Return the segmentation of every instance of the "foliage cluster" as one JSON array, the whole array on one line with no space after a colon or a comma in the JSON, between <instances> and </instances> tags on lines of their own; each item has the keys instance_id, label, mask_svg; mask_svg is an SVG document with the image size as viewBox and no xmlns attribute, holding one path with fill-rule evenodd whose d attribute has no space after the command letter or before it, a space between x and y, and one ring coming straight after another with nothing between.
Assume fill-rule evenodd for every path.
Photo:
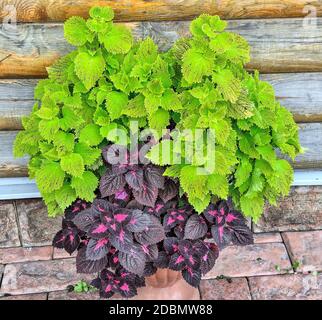
<instances>
[{"instance_id":1,"label":"foliage cluster","mask_svg":"<svg viewBox=\"0 0 322 320\"><path fill-rule=\"evenodd\" d=\"M154 129L159 134L163 128L171 129L170 138L160 140L151 150L148 157L154 164L167 167L163 175L179 179L180 185L188 200L198 213L202 212L213 202L231 196L235 205L246 215L256 219L260 216L265 200L275 205L277 197L288 194L294 172L288 162L277 157L276 150L293 158L301 151L298 138L298 129L290 113L276 101L273 89L269 84L260 80L257 72L251 74L246 71L245 65L249 60L249 46L243 38L236 34L225 31L226 23L217 16L203 14L189 25L192 37L181 39L167 52L160 52L151 38L134 41L130 30L124 26L113 24L114 12L108 7L93 7L90 11L88 20L78 17L72 17L65 23L64 30L66 40L78 48L48 68L49 79L40 81L35 90L36 103L30 116L23 119L24 130L17 135L14 151L16 156L30 155L29 174L36 182L51 216L61 214L77 199L93 202L102 174L108 181L100 149L119 140L113 133L117 128L129 132L129 121L138 121L139 130L147 128ZM183 150L181 143L185 138L183 129L195 130L199 129L214 129L216 148L201 161ZM179 165L171 158L166 161L160 155L157 146L166 144L183 161ZM208 163L215 163L215 169L204 176L197 173ZM203 151L207 150L207 140L203 137ZM125 172L121 182L128 182Z\"/></svg>"}]
</instances>

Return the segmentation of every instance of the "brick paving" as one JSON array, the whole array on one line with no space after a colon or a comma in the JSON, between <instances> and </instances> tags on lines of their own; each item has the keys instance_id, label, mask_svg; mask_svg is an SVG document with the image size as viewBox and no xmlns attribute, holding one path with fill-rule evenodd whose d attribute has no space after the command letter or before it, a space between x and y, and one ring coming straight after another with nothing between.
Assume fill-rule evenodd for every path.
<instances>
[{"instance_id":1,"label":"brick paving","mask_svg":"<svg viewBox=\"0 0 322 320\"><path fill-rule=\"evenodd\" d=\"M251 223L254 231L254 244L246 247L237 247L231 246L223 250L214 268L204 277L199 288L202 299L217 300L242 300L271 299L275 300L292 299L322 299L322 188L312 187L293 188L290 196L275 208L267 207L262 218L257 224ZM61 219L48 219L45 207L40 200L21 200L17 201L0 201L0 299L13 300L84 300L99 299L97 292L83 293L68 292L67 287L82 279L87 280L92 277L76 274L74 255L70 256L65 251L51 247L51 239L60 227Z\"/></svg>"}]
</instances>

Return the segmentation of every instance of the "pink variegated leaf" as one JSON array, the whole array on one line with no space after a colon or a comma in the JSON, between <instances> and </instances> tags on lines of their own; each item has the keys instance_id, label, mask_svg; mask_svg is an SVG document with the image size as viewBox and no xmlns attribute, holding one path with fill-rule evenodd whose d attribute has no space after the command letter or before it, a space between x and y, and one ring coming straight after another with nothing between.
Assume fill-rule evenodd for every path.
<instances>
[{"instance_id":1,"label":"pink variegated leaf","mask_svg":"<svg viewBox=\"0 0 322 320\"><path fill-rule=\"evenodd\" d=\"M182 275L186 282L192 286L197 288L199 286L201 279L201 271L199 270L195 270L189 267L187 267L182 271Z\"/></svg>"},{"instance_id":2,"label":"pink variegated leaf","mask_svg":"<svg viewBox=\"0 0 322 320\"><path fill-rule=\"evenodd\" d=\"M208 227L204 218L197 214L192 214L187 221L185 226L184 237L186 239L196 240L204 237L208 231Z\"/></svg>"},{"instance_id":3,"label":"pink variegated leaf","mask_svg":"<svg viewBox=\"0 0 322 320\"><path fill-rule=\"evenodd\" d=\"M91 238L88 243L87 245L86 252L86 258L89 260L99 260L101 259L108 254L110 248L110 244L108 239L107 238L99 239L95 239Z\"/></svg>"},{"instance_id":4,"label":"pink variegated leaf","mask_svg":"<svg viewBox=\"0 0 322 320\"><path fill-rule=\"evenodd\" d=\"M123 189L126 183L126 181L123 175L124 174L119 174L113 173L111 169L108 169L105 174L101 177L99 189L100 189L101 195L103 198L106 197L113 195L118 191L121 189Z\"/></svg>"}]
</instances>

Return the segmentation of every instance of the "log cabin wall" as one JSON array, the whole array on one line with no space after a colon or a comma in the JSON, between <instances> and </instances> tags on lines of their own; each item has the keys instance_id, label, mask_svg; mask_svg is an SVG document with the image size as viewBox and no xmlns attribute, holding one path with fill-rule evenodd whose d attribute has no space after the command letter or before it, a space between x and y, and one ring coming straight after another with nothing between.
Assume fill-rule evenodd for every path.
<instances>
[{"instance_id":1,"label":"log cabin wall","mask_svg":"<svg viewBox=\"0 0 322 320\"><path fill-rule=\"evenodd\" d=\"M248 40L251 46L252 59L247 67L249 70L258 69L262 74L262 78L270 82L275 88L278 98L293 114L300 127L301 144L307 149L306 153L298 157L292 165L297 169L314 171L322 168L322 0L168 0L127 0L105 1L77 0L72 1L54 0L0 0L0 20L2 24L0 28L0 178L15 177L25 177L27 173L27 158L15 159L12 154L12 144L17 133L21 128L21 117L29 113L33 104L33 89L38 80L47 76L46 67L53 63L57 58L73 49L63 38L63 22L72 15L86 16L90 7L97 4L112 6L116 13L116 20L129 26L137 38L152 37L158 44L161 49L165 50L180 37L188 34L189 21L202 13L218 14L223 18L229 20L229 30L240 34Z\"/></svg>"}]
</instances>

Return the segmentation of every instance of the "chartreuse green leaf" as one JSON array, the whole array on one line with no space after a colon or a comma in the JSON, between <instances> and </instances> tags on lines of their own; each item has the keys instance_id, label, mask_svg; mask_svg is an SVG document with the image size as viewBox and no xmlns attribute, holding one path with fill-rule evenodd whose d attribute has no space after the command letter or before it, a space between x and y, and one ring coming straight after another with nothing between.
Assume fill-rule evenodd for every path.
<instances>
[{"instance_id":1,"label":"chartreuse green leaf","mask_svg":"<svg viewBox=\"0 0 322 320\"><path fill-rule=\"evenodd\" d=\"M171 110L176 111L182 109L182 105L178 95L179 94L175 93L173 89L167 89L163 94L161 98L161 104L163 108L167 110Z\"/></svg>"},{"instance_id":2,"label":"chartreuse green leaf","mask_svg":"<svg viewBox=\"0 0 322 320\"><path fill-rule=\"evenodd\" d=\"M96 189L98 185L98 180L96 176L93 173L89 171L85 171L80 177L72 177L71 182L71 187L76 190L76 195L81 199L88 201L92 201L93 200L95 196L94 192Z\"/></svg>"},{"instance_id":3,"label":"chartreuse green leaf","mask_svg":"<svg viewBox=\"0 0 322 320\"><path fill-rule=\"evenodd\" d=\"M220 70L219 72L213 74L212 78L214 83L217 84L218 91L221 93L223 98L228 101L233 103L237 103L236 102L241 93L241 83L239 79L235 77L232 71L225 69L224 70Z\"/></svg>"},{"instance_id":4,"label":"chartreuse green leaf","mask_svg":"<svg viewBox=\"0 0 322 320\"><path fill-rule=\"evenodd\" d=\"M102 143L103 138L101 134L100 133L100 128L98 125L94 124L89 124L83 128L80 132L79 141L80 142L87 144L89 146L96 146L100 144L101 141Z\"/></svg>"},{"instance_id":5,"label":"chartreuse green leaf","mask_svg":"<svg viewBox=\"0 0 322 320\"><path fill-rule=\"evenodd\" d=\"M264 203L264 198L262 194L258 194L257 196L253 197L251 197L244 195L240 197L240 205L241 209L246 216L251 217L253 218L256 223L263 211Z\"/></svg>"},{"instance_id":6,"label":"chartreuse green leaf","mask_svg":"<svg viewBox=\"0 0 322 320\"><path fill-rule=\"evenodd\" d=\"M40 191L45 193L60 189L63 185L64 180L65 176L65 173L57 162L50 162L45 163L37 172L35 176L35 177L38 187Z\"/></svg>"},{"instance_id":7,"label":"chartreuse green leaf","mask_svg":"<svg viewBox=\"0 0 322 320\"><path fill-rule=\"evenodd\" d=\"M105 60L99 50L96 54L92 55L87 52L79 52L74 61L75 65L75 70L76 74L83 83L87 90L91 89L95 85L96 81L100 78L105 68Z\"/></svg>"},{"instance_id":8,"label":"chartreuse green leaf","mask_svg":"<svg viewBox=\"0 0 322 320\"><path fill-rule=\"evenodd\" d=\"M39 150L38 146L38 142L41 138L39 132L37 131L19 131L17 135L14 144L13 152L15 157L21 157L27 154L31 155L35 155L38 151Z\"/></svg>"},{"instance_id":9,"label":"chartreuse green leaf","mask_svg":"<svg viewBox=\"0 0 322 320\"><path fill-rule=\"evenodd\" d=\"M122 111L124 115L125 115L136 118L141 117L145 117L147 114L145 106L145 99L143 95L141 94L139 94L128 102L127 106L124 107Z\"/></svg>"},{"instance_id":10,"label":"chartreuse green leaf","mask_svg":"<svg viewBox=\"0 0 322 320\"><path fill-rule=\"evenodd\" d=\"M236 171L235 174L236 181L235 182L235 186L238 187L242 185L248 180L253 169L252 165L248 158L245 157L241 159Z\"/></svg>"},{"instance_id":11,"label":"chartreuse green leaf","mask_svg":"<svg viewBox=\"0 0 322 320\"><path fill-rule=\"evenodd\" d=\"M203 199L208 178L207 175L203 175L200 169L199 173L198 167L192 166L185 166L181 169L180 176L180 182L181 186L183 189L188 195L188 197Z\"/></svg>"},{"instance_id":12,"label":"chartreuse green leaf","mask_svg":"<svg viewBox=\"0 0 322 320\"><path fill-rule=\"evenodd\" d=\"M52 141L56 134L58 133L59 129L59 119L57 118L55 118L51 120L41 120L39 123L39 132L43 139L50 141Z\"/></svg>"},{"instance_id":13,"label":"chartreuse green leaf","mask_svg":"<svg viewBox=\"0 0 322 320\"><path fill-rule=\"evenodd\" d=\"M136 53L136 56L137 58L140 62L145 63L151 64L155 62L158 56L158 48L157 46L150 37L148 37L140 43L140 45Z\"/></svg>"},{"instance_id":14,"label":"chartreuse green leaf","mask_svg":"<svg viewBox=\"0 0 322 320\"><path fill-rule=\"evenodd\" d=\"M81 116L75 112L77 111L72 110L72 108L65 106L63 107L62 108L62 116L59 120L59 125L61 129L67 131L71 129L78 129L84 122L84 121Z\"/></svg>"},{"instance_id":15,"label":"chartreuse green leaf","mask_svg":"<svg viewBox=\"0 0 322 320\"><path fill-rule=\"evenodd\" d=\"M54 136L53 141L53 143L55 146L58 153L58 155L63 155L67 153L72 152L74 148L74 140L75 138L73 134L71 133L66 133L62 131L60 131Z\"/></svg>"},{"instance_id":16,"label":"chartreuse green leaf","mask_svg":"<svg viewBox=\"0 0 322 320\"><path fill-rule=\"evenodd\" d=\"M75 146L74 151L82 157L85 166L86 165L91 165L100 157L101 153L100 149L92 147L89 147L87 144L83 143L77 143Z\"/></svg>"},{"instance_id":17,"label":"chartreuse green leaf","mask_svg":"<svg viewBox=\"0 0 322 320\"><path fill-rule=\"evenodd\" d=\"M197 37L202 36L207 36L212 37L216 36L217 31L218 32L222 32L226 27L228 22L223 21L217 16L212 16L207 14L203 14L191 22L190 27L190 31L192 35Z\"/></svg>"},{"instance_id":18,"label":"chartreuse green leaf","mask_svg":"<svg viewBox=\"0 0 322 320\"><path fill-rule=\"evenodd\" d=\"M57 203L59 206L63 211L73 203L77 197L76 194L75 190L68 184L64 184L63 187L56 191L55 192L55 199Z\"/></svg>"},{"instance_id":19,"label":"chartreuse green leaf","mask_svg":"<svg viewBox=\"0 0 322 320\"><path fill-rule=\"evenodd\" d=\"M180 176L181 170L182 169L184 165L180 164L174 164L176 165L172 165L166 168L163 175L166 176L176 178Z\"/></svg>"},{"instance_id":20,"label":"chartreuse green leaf","mask_svg":"<svg viewBox=\"0 0 322 320\"><path fill-rule=\"evenodd\" d=\"M65 22L64 27L64 35L67 41L71 44L77 46L81 46L85 44L86 42L92 38L90 30L87 27L86 22L83 18L75 16L70 18Z\"/></svg>"},{"instance_id":21,"label":"chartreuse green leaf","mask_svg":"<svg viewBox=\"0 0 322 320\"><path fill-rule=\"evenodd\" d=\"M111 29L111 30L106 33L103 33L98 36L100 36L100 40L104 45L107 51L114 54L124 54L128 52L131 48L133 42L133 38L131 33L129 29L122 25L114 25Z\"/></svg>"},{"instance_id":22,"label":"chartreuse green leaf","mask_svg":"<svg viewBox=\"0 0 322 320\"><path fill-rule=\"evenodd\" d=\"M67 173L75 177L77 177L82 176L82 175L84 171L84 163L83 159L80 154L74 153L72 153L62 157L61 160L60 164L62 169Z\"/></svg>"},{"instance_id":23,"label":"chartreuse green leaf","mask_svg":"<svg viewBox=\"0 0 322 320\"><path fill-rule=\"evenodd\" d=\"M229 185L226 176L224 176L217 174L211 174L213 175L209 175L208 179L207 184L208 189L210 190L212 194L217 196L222 199L227 199L228 195Z\"/></svg>"},{"instance_id":24,"label":"chartreuse green leaf","mask_svg":"<svg viewBox=\"0 0 322 320\"><path fill-rule=\"evenodd\" d=\"M127 106L128 102L128 97L125 93L114 91L107 93L106 97L107 97L106 107L110 115L110 117L112 121L119 118L122 114L123 113L123 109Z\"/></svg>"},{"instance_id":25,"label":"chartreuse green leaf","mask_svg":"<svg viewBox=\"0 0 322 320\"><path fill-rule=\"evenodd\" d=\"M149 122L150 128L158 130L159 129L165 129L169 124L170 116L168 111L161 108L160 107L157 111L152 114L151 115L149 118Z\"/></svg>"},{"instance_id":26,"label":"chartreuse green leaf","mask_svg":"<svg viewBox=\"0 0 322 320\"><path fill-rule=\"evenodd\" d=\"M201 199L198 198L190 195L190 197L188 194L188 199L190 203L199 214L203 212L206 209L210 202L211 198L210 194L204 194L203 198Z\"/></svg>"},{"instance_id":27,"label":"chartreuse green leaf","mask_svg":"<svg viewBox=\"0 0 322 320\"><path fill-rule=\"evenodd\" d=\"M202 82L203 77L211 75L214 67L214 58L209 52L205 52L196 48L188 49L183 56L182 72L184 78L189 84L198 83Z\"/></svg>"}]
</instances>

